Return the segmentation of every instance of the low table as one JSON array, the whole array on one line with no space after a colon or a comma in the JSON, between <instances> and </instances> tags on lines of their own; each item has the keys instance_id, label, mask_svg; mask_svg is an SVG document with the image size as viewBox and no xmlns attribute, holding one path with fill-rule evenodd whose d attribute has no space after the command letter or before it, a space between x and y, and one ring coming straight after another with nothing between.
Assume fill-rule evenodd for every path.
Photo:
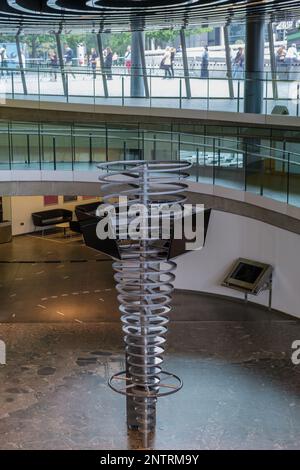
<instances>
[{"instance_id":1,"label":"low table","mask_svg":"<svg viewBox=\"0 0 300 470\"><path fill-rule=\"evenodd\" d=\"M60 228L64 229L63 230L63 235L65 238L67 233L67 229L71 228L70 227L70 226L69 222L62 222L64 223L59 223L55 225L55 227Z\"/></svg>"}]
</instances>

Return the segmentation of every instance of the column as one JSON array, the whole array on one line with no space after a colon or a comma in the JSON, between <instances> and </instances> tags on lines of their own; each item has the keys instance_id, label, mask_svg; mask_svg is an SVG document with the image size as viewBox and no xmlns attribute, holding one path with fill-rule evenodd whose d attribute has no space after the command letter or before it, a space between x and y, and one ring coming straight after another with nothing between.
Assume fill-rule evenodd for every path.
<instances>
[{"instance_id":1,"label":"column","mask_svg":"<svg viewBox=\"0 0 300 470\"><path fill-rule=\"evenodd\" d=\"M261 114L263 109L263 96L264 84L263 80L264 76L264 18L256 19L253 21L248 16L246 26L246 40L245 63L245 80L244 103L244 113L254 113Z\"/></svg>"},{"instance_id":2,"label":"column","mask_svg":"<svg viewBox=\"0 0 300 470\"><path fill-rule=\"evenodd\" d=\"M228 83L229 93L230 98L233 99L234 97L233 77L232 74L232 62L230 46L229 35L229 25L226 24L223 28L223 33L225 49L226 66Z\"/></svg>"},{"instance_id":3,"label":"column","mask_svg":"<svg viewBox=\"0 0 300 470\"><path fill-rule=\"evenodd\" d=\"M109 96L107 82L107 76L106 78L104 63L103 52L102 37L100 32L98 32L96 36L97 38L97 45L101 71L103 87L104 95L107 98Z\"/></svg>"},{"instance_id":4,"label":"column","mask_svg":"<svg viewBox=\"0 0 300 470\"><path fill-rule=\"evenodd\" d=\"M23 90L24 94L27 95L27 86L25 74L24 65L23 60L21 47L20 40L20 32L18 32L16 36L16 44L18 57L19 67L22 82Z\"/></svg>"},{"instance_id":5,"label":"column","mask_svg":"<svg viewBox=\"0 0 300 470\"><path fill-rule=\"evenodd\" d=\"M147 68L146 64L145 51L145 36L144 32L140 31L139 32L139 45L141 62L144 86L144 93L146 98L149 98L150 96L149 88L148 83Z\"/></svg>"},{"instance_id":6,"label":"column","mask_svg":"<svg viewBox=\"0 0 300 470\"><path fill-rule=\"evenodd\" d=\"M278 88L276 78L277 80L277 76L275 50L274 40L273 25L271 21L270 21L268 25L268 35L269 43L270 61L272 80L272 84L273 98L276 99L278 98Z\"/></svg>"},{"instance_id":7,"label":"column","mask_svg":"<svg viewBox=\"0 0 300 470\"><path fill-rule=\"evenodd\" d=\"M191 97L191 90L189 73L188 60L186 47L185 32L183 28L181 28L180 32L180 36L182 52L182 56L184 72L185 83L186 91L186 96L189 100Z\"/></svg>"},{"instance_id":8,"label":"column","mask_svg":"<svg viewBox=\"0 0 300 470\"><path fill-rule=\"evenodd\" d=\"M57 50L59 65L61 73L62 80L63 90L65 96L68 96L68 90L67 79L66 74L64 68L64 60L62 47L61 42L61 32L56 32L55 34Z\"/></svg>"},{"instance_id":9,"label":"column","mask_svg":"<svg viewBox=\"0 0 300 470\"><path fill-rule=\"evenodd\" d=\"M131 38L131 59L132 63L131 70L131 97L144 97L144 83L142 61L141 59L140 44L141 35L140 31L132 31Z\"/></svg>"}]
</instances>

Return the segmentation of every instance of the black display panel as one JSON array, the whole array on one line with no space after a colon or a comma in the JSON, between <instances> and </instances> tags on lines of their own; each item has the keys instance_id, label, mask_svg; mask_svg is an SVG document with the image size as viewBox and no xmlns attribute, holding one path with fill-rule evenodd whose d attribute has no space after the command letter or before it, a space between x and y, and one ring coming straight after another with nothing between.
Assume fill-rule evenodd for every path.
<instances>
[{"instance_id":1,"label":"black display panel","mask_svg":"<svg viewBox=\"0 0 300 470\"><path fill-rule=\"evenodd\" d=\"M231 278L251 284L254 284L263 271L263 268L257 266L244 263L239 263L239 264L235 271L232 273Z\"/></svg>"},{"instance_id":2,"label":"black display panel","mask_svg":"<svg viewBox=\"0 0 300 470\"><path fill-rule=\"evenodd\" d=\"M271 265L242 258L239 258L234 264L227 275L222 284L227 287L256 295L268 285L269 285L272 275L273 269Z\"/></svg>"}]
</instances>

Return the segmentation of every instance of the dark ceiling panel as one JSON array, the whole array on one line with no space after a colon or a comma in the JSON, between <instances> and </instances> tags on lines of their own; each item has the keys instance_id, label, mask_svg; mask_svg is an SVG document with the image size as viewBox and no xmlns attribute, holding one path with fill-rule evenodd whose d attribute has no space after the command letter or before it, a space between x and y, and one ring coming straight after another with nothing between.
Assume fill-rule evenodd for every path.
<instances>
[{"instance_id":1,"label":"dark ceiling panel","mask_svg":"<svg viewBox=\"0 0 300 470\"><path fill-rule=\"evenodd\" d=\"M184 27L202 24L224 24L227 20L244 21L247 15L253 18L264 15L278 21L287 20L300 15L300 0L172 0L168 1L150 0L0 0L0 24L2 32L13 32L21 27L26 31L45 31L58 30L62 28L69 30L81 29L86 31L111 30L117 31L142 28L150 29L157 28Z\"/></svg>"}]
</instances>

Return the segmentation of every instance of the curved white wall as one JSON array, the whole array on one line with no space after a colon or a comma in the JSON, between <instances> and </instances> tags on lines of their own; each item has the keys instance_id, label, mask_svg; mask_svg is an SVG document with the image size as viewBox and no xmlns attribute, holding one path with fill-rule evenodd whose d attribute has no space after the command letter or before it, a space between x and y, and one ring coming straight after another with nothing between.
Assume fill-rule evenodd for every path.
<instances>
[{"instance_id":1,"label":"curved white wall","mask_svg":"<svg viewBox=\"0 0 300 470\"><path fill-rule=\"evenodd\" d=\"M231 265L237 258L242 257L271 264L275 269L274 275L272 307L300 318L300 236L296 234L267 224L263 222L238 215L217 211L212 211L205 247L201 250L191 252L177 259L178 266L175 287L180 288L232 296L242 298L243 294L233 290L219 286ZM250 296L249 300L266 305L268 301L268 294L264 292L257 296Z\"/></svg>"}]
</instances>

